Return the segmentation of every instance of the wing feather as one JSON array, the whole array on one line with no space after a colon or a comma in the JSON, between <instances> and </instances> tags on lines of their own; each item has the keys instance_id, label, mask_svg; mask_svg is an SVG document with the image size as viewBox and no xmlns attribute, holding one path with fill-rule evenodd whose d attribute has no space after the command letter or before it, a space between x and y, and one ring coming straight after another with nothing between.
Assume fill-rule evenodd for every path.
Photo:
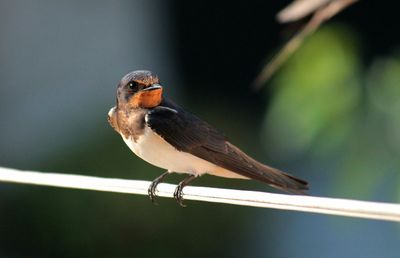
<instances>
[{"instance_id":1,"label":"wing feather","mask_svg":"<svg viewBox=\"0 0 400 258\"><path fill-rule=\"evenodd\" d=\"M212 126L184 110L169 100L164 100L161 105L152 109L146 116L146 122L153 130L179 151L184 151L215 164L221 167L243 176L264 182L276 188L290 192L301 193L308 189L307 182L290 175L279 170L260 163L247 155L242 151L228 141L226 137Z\"/></svg>"}]
</instances>

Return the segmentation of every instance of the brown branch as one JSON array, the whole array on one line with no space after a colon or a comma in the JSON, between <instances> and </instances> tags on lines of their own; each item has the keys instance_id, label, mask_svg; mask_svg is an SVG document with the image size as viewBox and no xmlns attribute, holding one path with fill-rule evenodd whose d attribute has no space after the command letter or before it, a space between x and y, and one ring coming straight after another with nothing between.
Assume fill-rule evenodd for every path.
<instances>
[{"instance_id":1,"label":"brown branch","mask_svg":"<svg viewBox=\"0 0 400 258\"><path fill-rule=\"evenodd\" d=\"M311 35L324 22L343 10L350 5L358 1L359 0L334 0L323 6L313 6L319 8L314 13L314 14L305 26L286 43L283 47L262 70L255 80L254 85L254 89L260 89L265 82L269 80L272 76L283 64L299 47L307 36ZM296 20L308 14L307 10L304 7L301 12L295 12L295 9L285 9L278 14L278 19L283 20L283 22ZM303 2L306 0L296 1L297 2Z\"/></svg>"}]
</instances>

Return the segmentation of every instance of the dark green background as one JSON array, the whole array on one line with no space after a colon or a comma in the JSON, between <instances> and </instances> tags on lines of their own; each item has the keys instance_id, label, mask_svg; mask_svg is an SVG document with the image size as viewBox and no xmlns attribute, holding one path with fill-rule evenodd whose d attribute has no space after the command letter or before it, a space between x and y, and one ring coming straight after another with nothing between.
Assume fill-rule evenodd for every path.
<instances>
[{"instance_id":1,"label":"dark green background","mask_svg":"<svg viewBox=\"0 0 400 258\"><path fill-rule=\"evenodd\" d=\"M397 8L386 2L361 1L327 23L310 38L261 91L255 93L251 88L252 82L265 63L302 23L283 26L276 23L273 16L289 2L272 3L267 1L234 2L230 1L48 1L0 0L0 165L24 169L117 178L152 180L163 171L136 158L106 121L107 111L114 105L116 83L126 72L138 69L150 69L159 74L166 93L180 104L225 132L232 142L257 159L308 180L311 186L311 195L391 202L400 202L399 154L400 150L400 59ZM170 199L159 199L156 207L144 196L129 195L13 184L0 184L0 257L398 257L400 233L397 223L188 201L188 208L182 208ZM258 182L224 179L206 176L196 181L197 185L268 191L273 189ZM182 177L178 175L170 177L170 182L178 182Z\"/></svg>"}]
</instances>

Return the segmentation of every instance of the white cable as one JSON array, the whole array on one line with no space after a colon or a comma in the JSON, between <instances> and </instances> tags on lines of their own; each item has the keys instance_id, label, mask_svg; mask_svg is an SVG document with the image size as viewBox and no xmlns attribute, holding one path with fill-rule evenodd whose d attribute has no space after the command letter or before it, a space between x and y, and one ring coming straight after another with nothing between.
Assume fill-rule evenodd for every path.
<instances>
[{"instance_id":1,"label":"white cable","mask_svg":"<svg viewBox=\"0 0 400 258\"><path fill-rule=\"evenodd\" d=\"M373 219L396 221L400 221L400 205L396 204L372 202L342 199L296 195L279 194L262 192L200 187L186 186L183 191L183 198L186 200L194 200L219 203L224 203L238 205L299 211ZM7 182L39 185L72 188L90 190L136 194L147 195L147 190L151 182L147 181L103 178L68 174L50 173L44 173L32 171L24 171L8 168L0 167L0 181ZM174 190L176 186L170 184L162 183L157 186L157 195L159 196L172 198Z\"/></svg>"}]
</instances>

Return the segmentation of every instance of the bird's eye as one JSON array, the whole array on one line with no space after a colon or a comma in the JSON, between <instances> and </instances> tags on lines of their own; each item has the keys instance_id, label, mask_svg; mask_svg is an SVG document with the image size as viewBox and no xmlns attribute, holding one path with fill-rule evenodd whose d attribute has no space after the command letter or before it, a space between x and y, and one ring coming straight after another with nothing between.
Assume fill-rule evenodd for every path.
<instances>
[{"instance_id":1,"label":"bird's eye","mask_svg":"<svg viewBox=\"0 0 400 258\"><path fill-rule=\"evenodd\" d=\"M128 87L132 90L137 90L139 85L136 81L132 81L128 83Z\"/></svg>"}]
</instances>

